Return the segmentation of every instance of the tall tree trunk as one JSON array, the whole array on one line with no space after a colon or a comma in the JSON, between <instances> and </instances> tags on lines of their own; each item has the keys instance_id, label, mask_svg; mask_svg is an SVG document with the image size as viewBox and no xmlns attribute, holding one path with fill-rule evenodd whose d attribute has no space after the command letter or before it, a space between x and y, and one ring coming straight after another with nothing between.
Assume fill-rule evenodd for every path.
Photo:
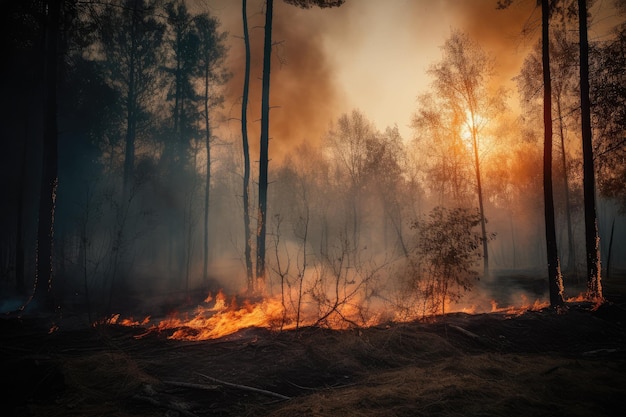
<instances>
[{"instance_id":1,"label":"tall tree trunk","mask_svg":"<svg viewBox=\"0 0 626 417\"><path fill-rule=\"evenodd\" d=\"M20 172L18 192L17 211L16 234L15 276L16 282L16 290L19 295L23 295L26 293L25 282L25 254L23 234L24 208L24 195L26 180L27 156L27 145L28 141L27 128L28 123L26 120L24 132L24 139L20 165Z\"/></svg>"},{"instance_id":2,"label":"tall tree trunk","mask_svg":"<svg viewBox=\"0 0 626 417\"><path fill-rule=\"evenodd\" d=\"M124 199L128 198L134 175L135 143L135 138L136 134L135 129L136 107L135 74L136 31L137 29L137 0L133 4L133 11L131 29L131 46L129 60L128 87L127 96L127 111L125 148L123 177Z\"/></svg>"},{"instance_id":3,"label":"tall tree trunk","mask_svg":"<svg viewBox=\"0 0 626 417\"><path fill-rule=\"evenodd\" d=\"M247 112L249 93L250 69L250 43L247 16L247 0L242 0L242 12L245 52L245 67L243 91L242 101L241 118L242 142L244 161L243 190L243 211L245 246L245 259L247 278L247 292L251 294L254 290L254 283L251 244L250 217L249 211L250 207L249 195L250 189L250 161L247 122Z\"/></svg>"},{"instance_id":4,"label":"tall tree trunk","mask_svg":"<svg viewBox=\"0 0 626 417\"><path fill-rule=\"evenodd\" d=\"M173 52L175 61L174 78L174 104L172 117L173 119L173 159L174 165L178 159L179 153L179 148L182 144L182 128L181 124L182 112L182 101L181 68L182 52L181 41L182 33L177 29L175 29L175 44L173 48ZM173 169L172 165L169 169Z\"/></svg>"},{"instance_id":5,"label":"tall tree trunk","mask_svg":"<svg viewBox=\"0 0 626 417\"><path fill-rule=\"evenodd\" d=\"M595 177L593 156L589 88L588 38L587 29L587 9L586 0L578 0L579 17L580 55L580 80L582 131L584 204L585 212L585 232L587 271L587 295L591 298L599 300L603 297L602 293L601 278L600 252L595 197Z\"/></svg>"},{"instance_id":6,"label":"tall tree trunk","mask_svg":"<svg viewBox=\"0 0 626 417\"><path fill-rule=\"evenodd\" d=\"M204 245L203 256L203 284L208 284L208 271L209 245L208 241L209 231L209 219L210 197L211 169L211 133L209 113L209 86L210 72L209 63L207 63L205 69L205 95L204 99L205 135L205 140L206 156L207 160L206 165L205 191L204 202L204 236L203 241Z\"/></svg>"},{"instance_id":7,"label":"tall tree trunk","mask_svg":"<svg viewBox=\"0 0 626 417\"><path fill-rule=\"evenodd\" d=\"M563 304L563 286L558 255L556 238L552 180L552 138L551 89L550 61L549 52L549 21L550 15L549 0L542 0L542 59L544 90L543 105L544 131L544 149L543 172L545 230L548 267L548 272L550 304L553 308Z\"/></svg>"},{"instance_id":8,"label":"tall tree trunk","mask_svg":"<svg viewBox=\"0 0 626 417\"><path fill-rule=\"evenodd\" d=\"M605 276L606 280L610 280L611 264L612 251L615 225L615 217L614 217L612 222L609 240L608 251L607 255L606 268L606 272Z\"/></svg>"},{"instance_id":9,"label":"tall tree trunk","mask_svg":"<svg viewBox=\"0 0 626 417\"><path fill-rule=\"evenodd\" d=\"M486 221L484 207L482 186L478 145L478 141L476 127L474 122L475 118L474 109L471 110L472 124L472 136L474 155L475 168L477 184L477 191L479 204L479 208L481 220L481 228L483 252L483 276L489 276L489 263L488 242L486 228Z\"/></svg>"},{"instance_id":10,"label":"tall tree trunk","mask_svg":"<svg viewBox=\"0 0 626 417\"><path fill-rule=\"evenodd\" d=\"M561 152L563 171L563 184L565 200L565 207L567 227L568 245L568 260L566 270L575 269L575 254L572 227L570 203L569 185L567 169L567 165L564 140L563 116L562 111L560 94L557 98L557 111L559 119L559 130L561 146Z\"/></svg>"},{"instance_id":11,"label":"tall tree trunk","mask_svg":"<svg viewBox=\"0 0 626 417\"><path fill-rule=\"evenodd\" d=\"M513 215L512 211L509 211L509 220L511 232L511 237L512 251L513 261L512 263L514 270L517 266L517 257L516 250L515 233L515 229L513 219Z\"/></svg>"},{"instance_id":12,"label":"tall tree trunk","mask_svg":"<svg viewBox=\"0 0 626 417\"><path fill-rule=\"evenodd\" d=\"M268 165L269 120L270 67L271 61L272 39L273 0L266 0L265 22L263 72L262 81L262 103L260 149L260 164L259 177L258 208L257 231L257 254L256 277L260 283L265 283L265 263L267 212Z\"/></svg>"},{"instance_id":13,"label":"tall tree trunk","mask_svg":"<svg viewBox=\"0 0 626 417\"><path fill-rule=\"evenodd\" d=\"M58 182L58 148L57 103L58 43L61 0L49 0L46 33L45 91L45 107L43 145L42 171L39 208L36 273L34 291L32 299L37 303L36 307L51 311L55 308L51 292L53 276L53 257L54 217L56 193Z\"/></svg>"}]
</instances>

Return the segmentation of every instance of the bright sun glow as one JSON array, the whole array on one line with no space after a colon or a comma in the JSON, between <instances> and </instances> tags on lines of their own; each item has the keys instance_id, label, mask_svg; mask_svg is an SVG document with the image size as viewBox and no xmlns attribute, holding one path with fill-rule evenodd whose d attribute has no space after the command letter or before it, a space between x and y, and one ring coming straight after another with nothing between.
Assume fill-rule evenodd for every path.
<instances>
[{"instance_id":1,"label":"bright sun glow","mask_svg":"<svg viewBox=\"0 0 626 417\"><path fill-rule=\"evenodd\" d=\"M465 115L465 119L461 128L461 137L466 143L468 147L472 147L473 145L472 131L478 133L487 122L486 118L485 118L478 114L474 114L472 118L472 113L468 110L466 110Z\"/></svg>"}]
</instances>

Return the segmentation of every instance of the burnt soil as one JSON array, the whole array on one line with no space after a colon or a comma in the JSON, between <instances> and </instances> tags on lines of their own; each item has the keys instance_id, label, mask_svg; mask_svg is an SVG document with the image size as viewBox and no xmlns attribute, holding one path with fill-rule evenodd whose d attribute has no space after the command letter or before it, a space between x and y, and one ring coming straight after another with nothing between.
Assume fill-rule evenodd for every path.
<instances>
[{"instance_id":1,"label":"burnt soil","mask_svg":"<svg viewBox=\"0 0 626 417\"><path fill-rule=\"evenodd\" d=\"M44 318L0 318L0 352L3 400L0 413L5 416L385 416L626 416L626 311L621 303L606 303L597 308L588 303L569 304L564 310L527 311L520 315L497 313L473 315L454 313L425 322L392 323L364 329L338 330L311 328L276 333L263 329L248 329L222 339L197 342L170 340L167 333L147 332L145 328L107 325L92 327L65 324L49 334L50 322ZM269 391L259 393L246 387Z\"/></svg>"}]
</instances>

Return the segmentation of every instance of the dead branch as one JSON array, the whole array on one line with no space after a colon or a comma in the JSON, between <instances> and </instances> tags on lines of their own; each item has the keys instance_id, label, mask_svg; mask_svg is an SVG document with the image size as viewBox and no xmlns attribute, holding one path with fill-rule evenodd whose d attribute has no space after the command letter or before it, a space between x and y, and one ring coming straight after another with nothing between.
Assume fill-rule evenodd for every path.
<instances>
[{"instance_id":1,"label":"dead branch","mask_svg":"<svg viewBox=\"0 0 626 417\"><path fill-rule=\"evenodd\" d=\"M448 326L473 339L478 340L482 340L482 338L478 335L474 333L455 325L450 325Z\"/></svg>"},{"instance_id":2,"label":"dead branch","mask_svg":"<svg viewBox=\"0 0 626 417\"><path fill-rule=\"evenodd\" d=\"M196 389L200 390L215 391L220 389L220 387L216 385L210 385L190 383L186 382L170 381L163 381L163 385L164 384L177 387L186 388Z\"/></svg>"},{"instance_id":3,"label":"dead branch","mask_svg":"<svg viewBox=\"0 0 626 417\"><path fill-rule=\"evenodd\" d=\"M317 391L321 390L318 388L307 387L299 385L287 380L286 382L295 387L302 390Z\"/></svg>"},{"instance_id":4,"label":"dead branch","mask_svg":"<svg viewBox=\"0 0 626 417\"><path fill-rule=\"evenodd\" d=\"M618 349L610 348L602 348L600 349L599 349L588 351L582 353L583 356L596 356L610 354L619 352L619 350Z\"/></svg>"},{"instance_id":5,"label":"dead branch","mask_svg":"<svg viewBox=\"0 0 626 417\"><path fill-rule=\"evenodd\" d=\"M271 396L284 400L289 400L292 398L281 394L270 391L248 386L226 382L203 374L198 372L195 373L200 376L216 383L226 386L239 389Z\"/></svg>"}]
</instances>

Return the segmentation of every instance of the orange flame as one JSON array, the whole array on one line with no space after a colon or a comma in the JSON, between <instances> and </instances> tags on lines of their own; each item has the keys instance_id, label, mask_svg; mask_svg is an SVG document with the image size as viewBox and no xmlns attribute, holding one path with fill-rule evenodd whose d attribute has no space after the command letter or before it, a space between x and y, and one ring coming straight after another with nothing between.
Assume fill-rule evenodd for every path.
<instances>
[{"instance_id":1,"label":"orange flame","mask_svg":"<svg viewBox=\"0 0 626 417\"><path fill-rule=\"evenodd\" d=\"M209 293L202 303L190 314L174 314L149 327L146 333L135 337L140 338L152 332L174 331L167 338L190 341L196 341L219 338L233 334L241 330L252 327L284 330L308 325L321 324L333 328L344 328L355 325L365 327L380 324L386 318L393 317L393 321L404 321L416 319L412 316L402 317L397 314L391 316L381 308L381 312L371 311L365 314L362 306L357 302L336 306L327 314L320 312L320 305L307 312L303 307L297 323L293 315L287 314L285 306L279 298L268 296L257 302L244 301L241 306L237 305L234 297L229 301L226 295L220 290L215 296ZM530 311L538 311L549 306L549 302L538 299L532 301L523 293L519 298L519 304L507 306L499 306L496 300L491 300L491 312L518 316ZM147 326L150 322L150 315L139 322L131 318L121 319L118 313L100 322L102 324L116 324L126 326ZM475 305L465 306L447 303L445 312L460 312L471 314L486 312ZM578 296L567 298L565 302L589 301L583 293Z\"/></svg>"},{"instance_id":2,"label":"orange flame","mask_svg":"<svg viewBox=\"0 0 626 417\"><path fill-rule=\"evenodd\" d=\"M220 292L216 297L213 307L199 306L194 317L188 318L170 317L160 322L156 328L160 331L171 329L176 329L170 338L183 340L194 341L213 339L229 335L246 328L255 327L273 327L282 320L282 306L277 300L267 299L255 304L245 303L242 307L238 307L234 304L230 307L226 305L226 297Z\"/></svg>"},{"instance_id":3,"label":"orange flame","mask_svg":"<svg viewBox=\"0 0 626 417\"><path fill-rule=\"evenodd\" d=\"M510 306L502 307L498 306L497 301L491 299L491 313L501 313L518 316L523 314L528 311L538 311L545 308L549 306L549 302L536 299L531 303L527 296L523 293L520 297L520 301L521 301L519 306Z\"/></svg>"},{"instance_id":4,"label":"orange flame","mask_svg":"<svg viewBox=\"0 0 626 417\"><path fill-rule=\"evenodd\" d=\"M126 318L120 320L120 313L114 314L109 317L95 323L94 325L102 324L109 325L116 325L114 324L131 327L136 326L144 326L150 323L150 316L145 317L142 321L135 321L132 317Z\"/></svg>"}]
</instances>

